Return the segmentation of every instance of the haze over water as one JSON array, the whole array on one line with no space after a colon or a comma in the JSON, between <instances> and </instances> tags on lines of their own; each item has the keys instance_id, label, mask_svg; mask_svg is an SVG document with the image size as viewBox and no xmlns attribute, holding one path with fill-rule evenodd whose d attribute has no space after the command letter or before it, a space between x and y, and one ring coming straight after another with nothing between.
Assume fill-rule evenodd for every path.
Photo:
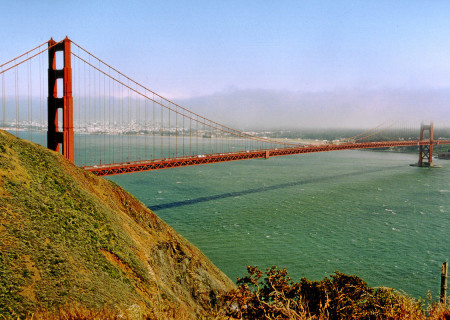
<instances>
[{"instance_id":1,"label":"haze over water","mask_svg":"<svg viewBox=\"0 0 450 320\"><path fill-rule=\"evenodd\" d=\"M317 281L337 271L360 276L372 286L386 286L401 290L416 297L425 297L429 289L435 298L439 295L440 267L443 261L448 261L450 250L448 239L450 227L450 162L435 160L443 167L434 169L410 167L409 164L417 161L417 155L368 151L341 151L272 158L265 160L252 160L131 174L109 177L141 200L182 235L201 249L213 262L233 280L246 274L246 265L254 265L265 268L275 265L286 268L293 279L297 281L302 277Z\"/></svg>"}]
</instances>

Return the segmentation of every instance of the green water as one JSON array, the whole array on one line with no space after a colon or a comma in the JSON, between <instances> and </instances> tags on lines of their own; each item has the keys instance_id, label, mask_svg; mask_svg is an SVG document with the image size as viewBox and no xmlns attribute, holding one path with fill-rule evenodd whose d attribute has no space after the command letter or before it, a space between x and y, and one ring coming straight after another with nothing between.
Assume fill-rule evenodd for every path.
<instances>
[{"instance_id":1,"label":"green water","mask_svg":"<svg viewBox=\"0 0 450 320\"><path fill-rule=\"evenodd\" d=\"M246 265L255 265L264 268L274 265L287 268L292 278L297 281L302 277L319 280L337 270L362 277L372 286L386 286L396 288L416 297L425 297L429 290L436 297L439 293L441 264L450 258L450 162L440 161L442 168L433 169L410 167L417 159L416 155L365 151L342 151L272 158L268 160L253 160L165 170L116 176L108 178L124 187L151 208L176 230L202 250L212 261L232 279L246 275Z\"/></svg>"},{"instance_id":2,"label":"green water","mask_svg":"<svg viewBox=\"0 0 450 320\"><path fill-rule=\"evenodd\" d=\"M450 258L450 161L435 161L443 167L434 169L412 167L408 165L417 161L417 155L368 151L341 151L271 158L267 160L251 160L114 176L109 178L121 185L136 196L185 237L197 246L232 279L246 275L246 265L256 265L263 269L274 265L287 268L292 278L297 281L302 277L319 280L337 270L345 273L359 275L372 286L389 286L417 297L426 297L428 290L436 297L439 293L441 264ZM89 141L77 148L87 161L100 161L94 156L106 138L78 136L78 140ZM146 150L143 137L139 137L141 143L124 151L123 156L136 156ZM45 141L43 134L32 133L35 142ZM115 137L116 142L125 139L128 143L128 137ZM29 140L26 132L17 132ZM82 156L77 162L82 165Z\"/></svg>"},{"instance_id":3,"label":"green water","mask_svg":"<svg viewBox=\"0 0 450 320\"><path fill-rule=\"evenodd\" d=\"M246 274L246 265L256 265L263 269L274 265L287 268L294 281L303 277L318 280L336 271L359 275L372 286L386 286L401 290L415 297L426 297L429 290L436 298L439 294L441 263L450 259L450 161L435 161L441 168L416 168L408 165L417 161L417 155L368 151L341 151L271 158L267 160L251 160L130 174L109 177L137 197L186 238L197 246L222 270L233 280ZM78 136L79 140L91 139L80 150L89 161L99 161L94 157L96 144L104 142L104 138ZM142 142L123 154L131 156L145 150ZM43 135L32 133L35 142L46 141ZM29 139L26 132L19 132L19 136ZM118 142L128 137L115 137Z\"/></svg>"},{"instance_id":4,"label":"green water","mask_svg":"<svg viewBox=\"0 0 450 320\"><path fill-rule=\"evenodd\" d=\"M271 158L267 160L251 160L114 176L109 178L124 187L148 206L180 233L197 246L232 279L246 275L246 265L256 265L263 269L274 265L287 268L293 279L298 280L302 277L319 280L337 270L345 273L359 275L372 286L389 286L417 297L425 297L429 290L435 297L439 294L441 264L450 258L450 161L435 161L443 167L434 169L412 167L408 165L417 161L417 155L368 151L341 151ZM86 137L79 135L78 140L86 142L77 148L82 157L77 157L77 164L83 164L83 160L98 163L98 156L105 157L106 153L97 152L104 143L105 137ZM119 145L123 139L127 147L121 156L134 157L147 150L144 137L137 137L139 144L128 147L128 137L113 137ZM44 134L31 133L35 142L45 141ZM15 132L20 136L30 140L28 132Z\"/></svg>"}]
</instances>

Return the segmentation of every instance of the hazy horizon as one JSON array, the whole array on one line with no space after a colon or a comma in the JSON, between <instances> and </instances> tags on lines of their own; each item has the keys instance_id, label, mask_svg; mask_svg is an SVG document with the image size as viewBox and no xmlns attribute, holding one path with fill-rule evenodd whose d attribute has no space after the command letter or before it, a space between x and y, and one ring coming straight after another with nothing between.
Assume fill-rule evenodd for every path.
<instances>
[{"instance_id":1,"label":"hazy horizon","mask_svg":"<svg viewBox=\"0 0 450 320\"><path fill-rule=\"evenodd\" d=\"M385 122L403 121L416 123L432 121L446 125L450 122L450 25L450 1L339 1L323 0L311 2L293 1L238 1L214 2L202 0L192 1L171 1L125 2L114 0L108 2L80 0L75 5L69 1L60 2L48 1L33 2L17 0L1 8L5 19L0 19L0 35L5 45L0 47L0 63L4 62L49 39L61 40L67 36L128 76L159 94L211 119L235 127L271 127L282 124L288 127L355 127L370 127Z\"/></svg>"},{"instance_id":2,"label":"hazy horizon","mask_svg":"<svg viewBox=\"0 0 450 320\"><path fill-rule=\"evenodd\" d=\"M174 101L194 112L213 120L220 120L221 124L230 125L247 129L256 128L260 129L343 128L366 128L373 127L382 123L394 123L419 127L422 122L427 123L432 122L441 127L450 126L450 112L446 103L450 100L450 89L440 90L392 90L352 90L313 92L262 90L248 90L231 89L214 94L184 99L175 99Z\"/></svg>"},{"instance_id":3,"label":"hazy horizon","mask_svg":"<svg viewBox=\"0 0 450 320\"><path fill-rule=\"evenodd\" d=\"M216 122L238 129L253 130L294 129L348 129L371 128L383 123L404 126L420 127L420 123L434 123L436 127L444 128L450 126L450 113L447 104L450 99L450 89L430 90L386 90L382 89L374 90L351 90L311 92L254 89L246 90L231 88L218 93L182 99L173 99L174 102L189 110ZM6 118L15 116L15 104L13 96L5 99L7 105ZM20 96L20 104L24 106L21 118L25 116L29 102L25 96ZM36 108L43 103L46 107L46 101L40 101L43 97L33 97L32 104ZM37 119L42 111L35 109L32 118ZM77 98L75 90L74 95L75 102Z\"/></svg>"}]
</instances>

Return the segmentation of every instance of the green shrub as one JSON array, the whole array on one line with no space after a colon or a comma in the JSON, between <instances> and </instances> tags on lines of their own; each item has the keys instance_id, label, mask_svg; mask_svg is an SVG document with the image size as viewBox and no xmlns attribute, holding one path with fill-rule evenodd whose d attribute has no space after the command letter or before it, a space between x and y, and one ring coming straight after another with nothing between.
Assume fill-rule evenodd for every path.
<instances>
[{"instance_id":1,"label":"green shrub","mask_svg":"<svg viewBox=\"0 0 450 320\"><path fill-rule=\"evenodd\" d=\"M237 280L238 287L227 294L223 300L226 315L232 318L241 319L323 319L336 320L353 319L370 320L393 319L425 319L420 301L407 297L387 288L371 288L359 277L336 272L320 281L310 281L304 278L298 283L292 280L285 269L278 270L275 266L263 272L255 267L248 267L248 275Z\"/></svg>"}]
</instances>

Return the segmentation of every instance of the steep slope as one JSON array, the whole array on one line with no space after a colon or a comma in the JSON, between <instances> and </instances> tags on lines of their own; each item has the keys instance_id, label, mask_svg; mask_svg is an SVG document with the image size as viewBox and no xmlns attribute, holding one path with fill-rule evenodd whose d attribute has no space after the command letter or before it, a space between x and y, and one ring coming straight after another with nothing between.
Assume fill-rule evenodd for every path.
<instances>
[{"instance_id":1,"label":"steep slope","mask_svg":"<svg viewBox=\"0 0 450 320\"><path fill-rule=\"evenodd\" d=\"M96 177L66 161L61 155L29 142L21 140L6 132L0 130L0 315L23 315L39 308L49 309L69 303L94 308L108 307L125 309L139 305L143 309L164 312L183 310L193 314L213 305L219 293L234 287L233 283L219 270L195 247L179 235L131 195L112 182Z\"/></svg>"}]
</instances>

